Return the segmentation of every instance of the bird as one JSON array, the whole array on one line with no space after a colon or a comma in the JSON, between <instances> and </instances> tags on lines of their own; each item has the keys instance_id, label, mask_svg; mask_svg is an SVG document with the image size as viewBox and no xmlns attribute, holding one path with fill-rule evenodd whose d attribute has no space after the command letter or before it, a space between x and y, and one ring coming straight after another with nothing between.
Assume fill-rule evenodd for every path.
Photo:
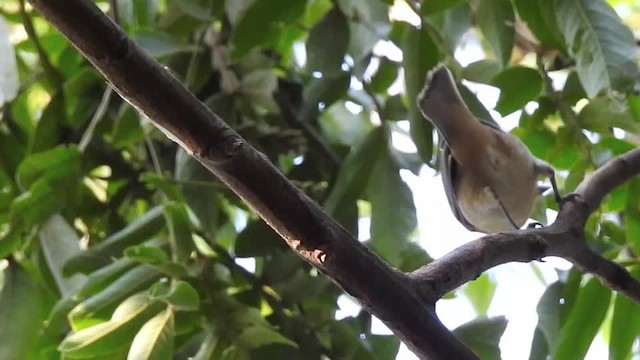
<instances>
[{"instance_id":1,"label":"bird","mask_svg":"<svg viewBox=\"0 0 640 360\"><path fill-rule=\"evenodd\" d=\"M528 219L540 192L538 185L538 177L544 176L550 179L556 201L561 205L564 199L558 190L553 167L543 160L536 158L519 138L500 129L498 125L474 116L462 99L450 70L444 64L439 64L427 74L425 84L417 98L417 104L423 116L430 121L441 135L443 141L440 157L441 175L448 201L454 215L460 223L469 230L488 234L520 229Z\"/></svg>"}]
</instances>

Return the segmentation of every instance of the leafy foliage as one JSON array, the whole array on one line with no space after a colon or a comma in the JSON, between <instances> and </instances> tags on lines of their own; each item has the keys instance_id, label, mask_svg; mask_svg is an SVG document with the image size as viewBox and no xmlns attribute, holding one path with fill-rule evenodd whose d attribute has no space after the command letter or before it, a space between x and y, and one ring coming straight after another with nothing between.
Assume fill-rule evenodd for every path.
<instances>
[{"instance_id":1,"label":"leafy foliage","mask_svg":"<svg viewBox=\"0 0 640 360\"><path fill-rule=\"evenodd\" d=\"M0 318L12 331L0 331L0 359L185 359L277 359L395 359L400 343L394 336L375 334L368 313L337 319L339 290L285 247L285 243L217 179L109 89L97 71L43 18L20 0L3 0L0 6L0 254ZM466 102L476 115L492 122L491 113L476 96L474 82L500 89L495 112L520 118L514 131L536 155L560 169L564 193L573 190L587 173L613 157L639 145L640 109L638 60L633 32L640 24L622 20L612 6L619 4L640 12L639 5L631 1L579 0L396 1L380 0L207 0L117 1L96 0L103 10L117 5L117 24L188 87L197 97L269 158L286 176L354 234L358 234L375 252L405 272L432 260L416 242L416 206L404 174L417 173L424 163L435 168L437 151L433 128L414 103L428 71L441 61L453 69ZM538 321L531 349L531 359L583 357L600 328L607 331L611 359L629 359L640 331L637 304L602 287L596 280L572 270L549 286L537 305ZM637 272L640 230L640 183L636 179L612 193L586 227L591 246ZM452 331L483 359L500 358L499 342L507 324L505 317L487 317L497 284L485 274L452 295L469 298L478 317ZM484 49L484 58L470 63L463 53L467 44ZM546 219L546 209L556 209L550 195L536 207L535 219ZM416 145L416 153L400 152L393 139L399 136Z\"/></svg>"}]
</instances>

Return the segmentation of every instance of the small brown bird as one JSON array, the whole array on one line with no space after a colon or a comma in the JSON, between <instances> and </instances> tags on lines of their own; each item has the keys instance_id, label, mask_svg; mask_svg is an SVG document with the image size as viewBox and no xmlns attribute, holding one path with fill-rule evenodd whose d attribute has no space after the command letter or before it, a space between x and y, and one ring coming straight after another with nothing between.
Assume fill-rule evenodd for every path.
<instances>
[{"instance_id":1,"label":"small brown bird","mask_svg":"<svg viewBox=\"0 0 640 360\"><path fill-rule=\"evenodd\" d=\"M418 106L425 117L430 120L442 135L445 142L442 151L441 171L445 190L451 209L458 220L469 230L487 233L519 229L529 217L535 202L540 193L537 183L538 177L542 175L550 178L556 200L560 204L562 200L556 186L554 169L547 163L534 157L525 145L516 137L503 131L495 125L476 118L462 100L450 71L444 65L439 65L427 75L426 83L418 98Z\"/></svg>"}]
</instances>

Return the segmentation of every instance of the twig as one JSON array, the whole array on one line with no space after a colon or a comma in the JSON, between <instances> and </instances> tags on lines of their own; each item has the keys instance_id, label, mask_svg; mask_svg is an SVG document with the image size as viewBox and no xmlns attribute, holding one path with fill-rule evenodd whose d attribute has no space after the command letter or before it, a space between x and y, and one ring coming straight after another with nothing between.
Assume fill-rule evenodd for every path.
<instances>
[{"instance_id":1,"label":"twig","mask_svg":"<svg viewBox=\"0 0 640 360\"><path fill-rule=\"evenodd\" d=\"M103 93L101 100L86 129L79 143L78 147L80 151L84 151L89 143L93 137L94 132L97 125L103 117L108 107L113 91L108 84Z\"/></svg>"}]
</instances>

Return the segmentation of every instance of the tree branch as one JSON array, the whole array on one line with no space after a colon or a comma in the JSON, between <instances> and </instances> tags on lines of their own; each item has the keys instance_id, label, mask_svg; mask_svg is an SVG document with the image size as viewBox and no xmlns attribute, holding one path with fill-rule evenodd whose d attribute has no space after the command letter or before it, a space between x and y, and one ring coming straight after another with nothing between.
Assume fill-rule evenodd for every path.
<instances>
[{"instance_id":1,"label":"tree branch","mask_svg":"<svg viewBox=\"0 0 640 360\"><path fill-rule=\"evenodd\" d=\"M274 166L191 94L170 74L133 42L89 0L30 0L34 7L81 51L108 80L118 93L152 121L224 182L245 201L273 228L285 239L292 249L358 300L367 311L381 319L413 351L421 358L440 359L476 359L475 355L455 338L440 322L431 308L409 287L406 275L391 268L362 244L287 180Z\"/></svg>"},{"instance_id":2,"label":"tree branch","mask_svg":"<svg viewBox=\"0 0 640 360\"><path fill-rule=\"evenodd\" d=\"M618 291L640 303L640 282L632 277L624 267L599 255L588 247L584 234L584 225L590 214L597 209L604 197L615 188L640 173L640 149L634 149L610 161L583 180L570 200L562 207L554 224L540 229L531 229L488 235L464 245L441 258L411 273L410 277L421 296L431 302L436 301L450 291L476 278L483 272L498 265L513 261L528 262L541 259L546 256L558 256L568 260L582 270L598 277L605 286Z\"/></svg>"}]
</instances>

